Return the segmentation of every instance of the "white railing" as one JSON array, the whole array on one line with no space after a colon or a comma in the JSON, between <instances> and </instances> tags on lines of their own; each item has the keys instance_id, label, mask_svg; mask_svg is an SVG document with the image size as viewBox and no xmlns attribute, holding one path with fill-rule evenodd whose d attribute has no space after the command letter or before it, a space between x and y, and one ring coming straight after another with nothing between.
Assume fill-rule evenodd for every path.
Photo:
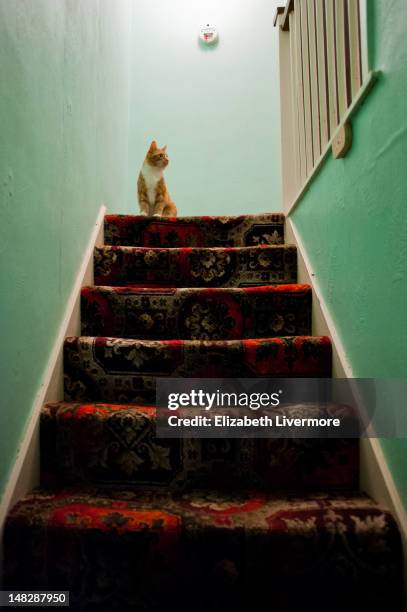
<instances>
[{"instance_id":1,"label":"white railing","mask_svg":"<svg viewBox=\"0 0 407 612\"><path fill-rule=\"evenodd\" d=\"M288 0L286 6L278 8L275 23L279 28L282 155L284 209L288 212L299 200L311 179L331 149L335 157L343 157L350 148L352 135L349 118L374 81L374 75L369 71L367 50L366 0Z\"/></svg>"}]
</instances>

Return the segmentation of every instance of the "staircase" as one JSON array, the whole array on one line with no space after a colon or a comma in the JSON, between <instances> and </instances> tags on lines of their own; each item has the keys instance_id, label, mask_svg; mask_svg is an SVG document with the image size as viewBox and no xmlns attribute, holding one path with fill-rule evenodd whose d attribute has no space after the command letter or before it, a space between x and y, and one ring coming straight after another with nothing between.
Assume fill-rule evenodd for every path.
<instances>
[{"instance_id":1,"label":"staircase","mask_svg":"<svg viewBox=\"0 0 407 612\"><path fill-rule=\"evenodd\" d=\"M352 439L230 439L160 439L155 437L155 381L158 376L205 377L327 377L331 376L331 346L329 338L311 336L311 287L297 284L296 247L284 244L284 217L278 213L235 217L188 217L172 219L109 215L105 220L105 246L95 248L95 286L82 288L82 337L67 337L64 350L65 400L44 406L41 416L41 487L17 503L8 516L5 532L5 589L70 590L72 611L246 611L261 607L274 612L293 612L300 609L331 612L401 610L401 559L399 531L390 513L358 490L359 441Z\"/></svg>"}]
</instances>

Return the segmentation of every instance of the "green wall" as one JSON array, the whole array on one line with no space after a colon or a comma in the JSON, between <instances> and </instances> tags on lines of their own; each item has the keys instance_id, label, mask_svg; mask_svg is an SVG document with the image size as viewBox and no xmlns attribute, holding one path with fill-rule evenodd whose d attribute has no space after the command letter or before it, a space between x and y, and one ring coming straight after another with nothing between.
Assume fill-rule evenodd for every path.
<instances>
[{"instance_id":1,"label":"green wall","mask_svg":"<svg viewBox=\"0 0 407 612\"><path fill-rule=\"evenodd\" d=\"M130 151L130 205L136 207L135 186L137 175L149 144L153 138L167 145L171 161L167 173L167 182L180 214L235 214L279 210L281 206L280 172L280 134L278 58L278 42L273 25L274 10L278 2L273 0L139 0L134 3L134 62L132 72L134 86ZM220 41L216 49L203 49L198 43L199 26L208 22L215 23L219 29Z\"/></svg>"},{"instance_id":2,"label":"green wall","mask_svg":"<svg viewBox=\"0 0 407 612\"><path fill-rule=\"evenodd\" d=\"M407 12L404 0L388 2L369 1L369 37L371 44L371 57L373 68L384 73L353 121L354 145L345 160L329 159L292 216L316 272L317 278L357 377L407 377L407 121ZM407 439L382 440L383 449L398 487L407 508ZM401 397L400 401L406 404L407 400Z\"/></svg>"},{"instance_id":3,"label":"green wall","mask_svg":"<svg viewBox=\"0 0 407 612\"><path fill-rule=\"evenodd\" d=\"M0 321L1 358L0 363L0 494L4 487L11 467L59 326L99 208L104 203L112 210L126 212L128 185L129 80L131 0L0 0L0 134L0 276L1 280Z\"/></svg>"}]
</instances>

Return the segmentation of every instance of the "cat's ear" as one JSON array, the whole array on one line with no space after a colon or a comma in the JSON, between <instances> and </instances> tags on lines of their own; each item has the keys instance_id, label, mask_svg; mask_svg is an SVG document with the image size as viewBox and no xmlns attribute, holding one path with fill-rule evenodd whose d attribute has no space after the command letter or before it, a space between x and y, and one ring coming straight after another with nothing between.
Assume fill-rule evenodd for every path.
<instances>
[{"instance_id":1,"label":"cat's ear","mask_svg":"<svg viewBox=\"0 0 407 612\"><path fill-rule=\"evenodd\" d=\"M165 145L162 149L163 152L166 152L167 148L167 145Z\"/></svg>"},{"instance_id":2,"label":"cat's ear","mask_svg":"<svg viewBox=\"0 0 407 612\"><path fill-rule=\"evenodd\" d=\"M149 152L151 152L157 150L158 146L157 148L157 142L154 140L153 140L150 146Z\"/></svg>"}]
</instances>

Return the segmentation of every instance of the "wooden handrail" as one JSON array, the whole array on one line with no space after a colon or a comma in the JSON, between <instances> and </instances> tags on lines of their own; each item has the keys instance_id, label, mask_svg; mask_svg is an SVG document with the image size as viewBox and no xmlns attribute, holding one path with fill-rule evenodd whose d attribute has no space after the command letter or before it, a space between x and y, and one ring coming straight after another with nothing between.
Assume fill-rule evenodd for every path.
<instances>
[{"instance_id":1,"label":"wooden handrail","mask_svg":"<svg viewBox=\"0 0 407 612\"><path fill-rule=\"evenodd\" d=\"M289 31L289 15L294 9L294 0L288 0L286 6L279 6L277 7L274 19L274 26L276 28L279 15L283 15L280 26L283 31Z\"/></svg>"},{"instance_id":2,"label":"wooden handrail","mask_svg":"<svg viewBox=\"0 0 407 612\"><path fill-rule=\"evenodd\" d=\"M275 27L277 26L277 22L279 15L283 14L285 10L285 7L281 6L277 6L273 22L273 26Z\"/></svg>"}]
</instances>

